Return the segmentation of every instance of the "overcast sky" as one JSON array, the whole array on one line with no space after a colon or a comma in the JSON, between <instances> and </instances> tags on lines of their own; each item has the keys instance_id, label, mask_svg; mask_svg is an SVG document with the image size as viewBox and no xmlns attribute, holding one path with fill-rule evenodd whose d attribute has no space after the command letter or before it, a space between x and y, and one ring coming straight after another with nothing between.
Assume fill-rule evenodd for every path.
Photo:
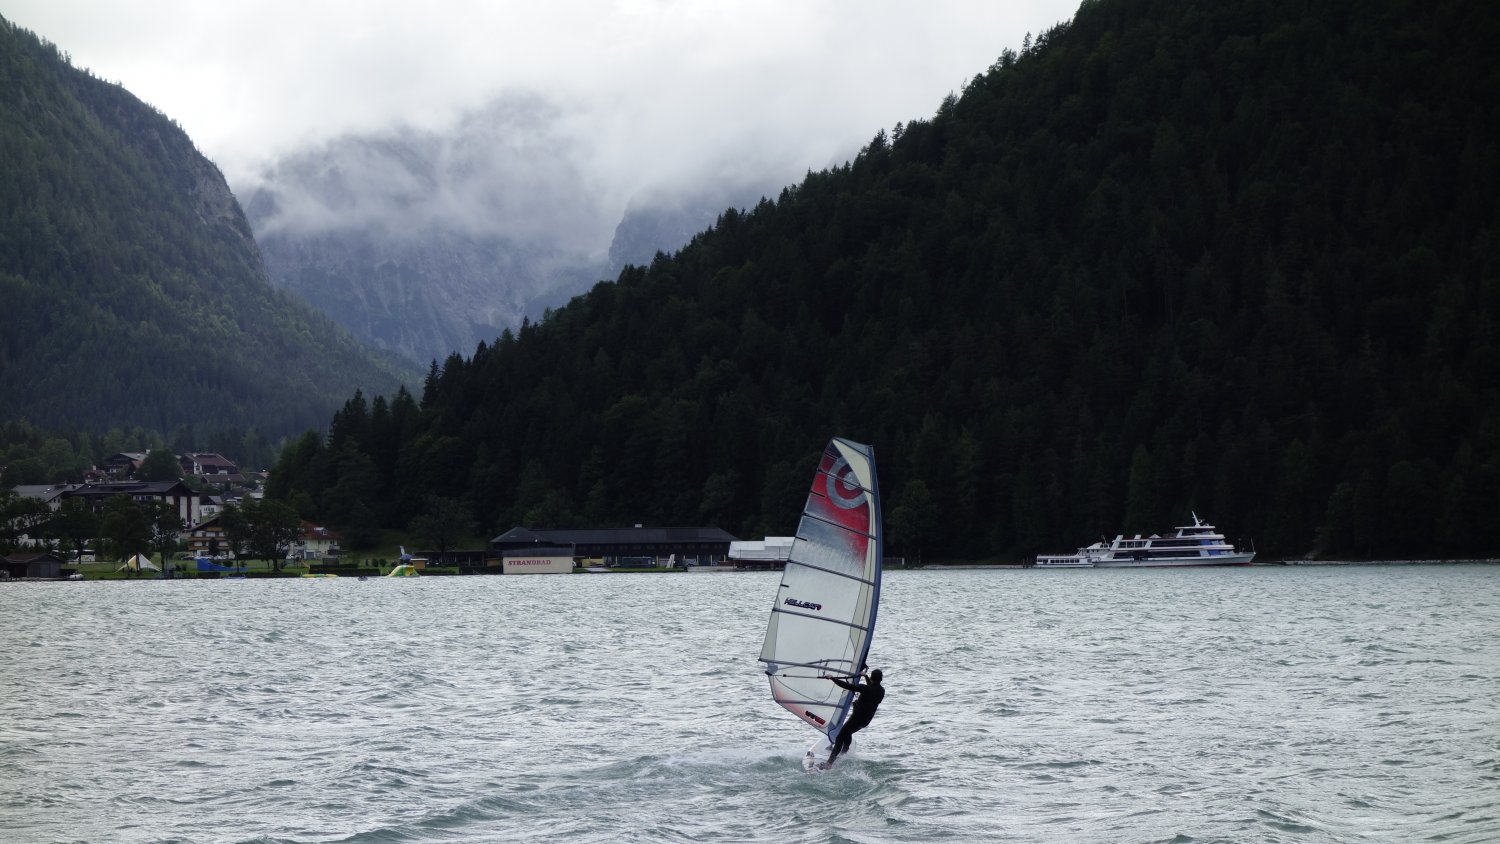
<instances>
[{"instance_id":1,"label":"overcast sky","mask_svg":"<svg viewBox=\"0 0 1500 844\"><path fill-rule=\"evenodd\" d=\"M943 96L992 63L1002 50L1073 15L1078 0L1027 0L960 2L773 0L627 0L608 2L442 0L435 2L276 0L0 0L4 16L71 53L75 65L123 86L178 121L234 184L252 182L259 166L278 155L349 132L375 132L398 124L438 131L502 94L541 94L561 105L595 139L601 172L629 172L638 180L661 180L720 157L716 149L748 150L793 169L790 178L821 167L899 121L931 116Z\"/></svg>"}]
</instances>

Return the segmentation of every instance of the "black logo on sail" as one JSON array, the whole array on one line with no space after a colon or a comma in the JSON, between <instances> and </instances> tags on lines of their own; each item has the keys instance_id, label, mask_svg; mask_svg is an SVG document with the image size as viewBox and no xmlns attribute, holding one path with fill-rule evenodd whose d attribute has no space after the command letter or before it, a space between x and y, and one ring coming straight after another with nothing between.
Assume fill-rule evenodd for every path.
<instances>
[{"instance_id":1,"label":"black logo on sail","mask_svg":"<svg viewBox=\"0 0 1500 844\"><path fill-rule=\"evenodd\" d=\"M783 604L816 611L821 611L821 604L788 597Z\"/></svg>"}]
</instances>

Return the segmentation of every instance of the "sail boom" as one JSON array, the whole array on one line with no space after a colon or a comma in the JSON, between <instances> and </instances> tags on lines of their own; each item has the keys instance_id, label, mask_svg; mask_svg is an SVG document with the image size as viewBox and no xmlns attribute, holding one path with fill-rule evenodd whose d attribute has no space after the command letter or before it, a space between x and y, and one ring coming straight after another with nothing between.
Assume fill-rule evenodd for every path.
<instances>
[{"instance_id":1,"label":"sail boom","mask_svg":"<svg viewBox=\"0 0 1500 844\"><path fill-rule=\"evenodd\" d=\"M804 699L784 698L778 701L784 705L792 704L804 706L815 706L826 705L828 701L813 699Z\"/></svg>"},{"instance_id":2,"label":"sail boom","mask_svg":"<svg viewBox=\"0 0 1500 844\"><path fill-rule=\"evenodd\" d=\"M858 672L850 670L830 668L826 663L807 663L777 662L778 669L781 667L795 667L833 671L835 672L842 673L846 676L858 676ZM783 677L795 677L805 679L821 679L808 675L796 675L782 674ZM773 673L771 670L766 673ZM767 661L763 659L760 661Z\"/></svg>"}]
</instances>

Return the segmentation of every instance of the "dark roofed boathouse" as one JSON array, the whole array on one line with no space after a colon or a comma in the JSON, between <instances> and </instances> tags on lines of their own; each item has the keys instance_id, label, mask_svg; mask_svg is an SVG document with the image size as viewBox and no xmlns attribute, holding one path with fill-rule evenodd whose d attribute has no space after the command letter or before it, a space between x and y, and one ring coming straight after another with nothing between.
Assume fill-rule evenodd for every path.
<instances>
[{"instance_id":1,"label":"dark roofed boathouse","mask_svg":"<svg viewBox=\"0 0 1500 844\"><path fill-rule=\"evenodd\" d=\"M8 579L57 579L63 576L64 559L52 553L17 553L4 557L0 557L0 572L4 572Z\"/></svg>"},{"instance_id":2,"label":"dark roofed boathouse","mask_svg":"<svg viewBox=\"0 0 1500 844\"><path fill-rule=\"evenodd\" d=\"M490 544L496 552L523 551L542 546L572 548L574 558L598 558L616 562L627 559L648 557L657 560L674 558L683 563L710 564L724 559L735 537L718 527L650 527L568 530L535 530L517 527L492 539Z\"/></svg>"}]
</instances>

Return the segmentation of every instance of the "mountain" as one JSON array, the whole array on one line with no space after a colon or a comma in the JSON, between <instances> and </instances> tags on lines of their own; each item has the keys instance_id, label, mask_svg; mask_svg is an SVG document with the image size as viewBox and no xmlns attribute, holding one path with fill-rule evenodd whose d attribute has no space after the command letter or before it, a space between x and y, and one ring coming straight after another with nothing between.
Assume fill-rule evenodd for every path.
<instances>
[{"instance_id":1,"label":"mountain","mask_svg":"<svg viewBox=\"0 0 1500 844\"><path fill-rule=\"evenodd\" d=\"M628 266L650 265L658 252L670 254L679 250L706 228L710 227L722 212L730 208L741 210L754 206L762 197L779 192L780 186L738 187L708 186L694 194L659 192L632 200L615 229L608 253L608 277L613 278Z\"/></svg>"},{"instance_id":2,"label":"mountain","mask_svg":"<svg viewBox=\"0 0 1500 844\"><path fill-rule=\"evenodd\" d=\"M493 341L503 327L518 323L532 297L561 285L579 291L599 278L608 223L600 217L586 180L565 153L570 141L555 127L561 115L546 100L525 96L504 99L466 117L449 132L401 128L365 135L347 135L282 158L265 167L256 184L239 189L275 285L299 294L363 339L423 366L457 352L470 353L481 340Z\"/></svg>"},{"instance_id":3,"label":"mountain","mask_svg":"<svg viewBox=\"0 0 1500 844\"><path fill-rule=\"evenodd\" d=\"M1103 534L1162 531L1196 511L1271 557L1495 555L1500 545L1500 182L1500 144L1493 130L1500 80L1492 49L1500 18L1460 0L1308 4L1291 0L1239 0L1187 5L1166 0L1089 0L1071 21L1009 50L927 118L879 131L853 162L810 176L745 212L728 211L682 250L626 272L466 359L451 356L427 381L419 407L356 396L331 420L327 442L307 437L281 455L272 489L311 512L349 513L348 501L369 501L388 524L413 518L427 494L461 498L489 528L714 523L745 537L790 531L817 451L832 433L875 444L887 503L888 553L923 559L1013 557L1085 544Z\"/></svg>"},{"instance_id":4,"label":"mountain","mask_svg":"<svg viewBox=\"0 0 1500 844\"><path fill-rule=\"evenodd\" d=\"M415 368L375 355L322 316L270 286L248 223L219 171L174 122L121 88L74 67L56 47L0 18L0 301L0 393L4 417L69 431L139 426L164 432L179 427L257 429L277 437L323 423L344 395L357 388L391 392Z\"/></svg>"},{"instance_id":5,"label":"mountain","mask_svg":"<svg viewBox=\"0 0 1500 844\"><path fill-rule=\"evenodd\" d=\"M601 264L577 255L547 251L500 237L468 235L434 226L395 239L369 229L308 233L279 230L258 237L274 285L297 294L369 345L395 353L413 364L440 360L457 351L471 352L482 341L493 341L506 326L516 325L527 312L541 313L530 304L549 290L561 288L571 295L599 278L605 270Z\"/></svg>"},{"instance_id":6,"label":"mountain","mask_svg":"<svg viewBox=\"0 0 1500 844\"><path fill-rule=\"evenodd\" d=\"M709 186L690 198L658 191L624 206L578 164L592 154L570 135L563 109L536 95L503 96L441 131L403 127L376 133L352 134L287 155L264 167L254 182L238 187L274 284L302 296L362 340L424 366L456 352L466 354L528 317L535 319L632 262L649 261L656 251L678 249L732 203L753 203L763 191L738 185Z\"/></svg>"}]
</instances>

